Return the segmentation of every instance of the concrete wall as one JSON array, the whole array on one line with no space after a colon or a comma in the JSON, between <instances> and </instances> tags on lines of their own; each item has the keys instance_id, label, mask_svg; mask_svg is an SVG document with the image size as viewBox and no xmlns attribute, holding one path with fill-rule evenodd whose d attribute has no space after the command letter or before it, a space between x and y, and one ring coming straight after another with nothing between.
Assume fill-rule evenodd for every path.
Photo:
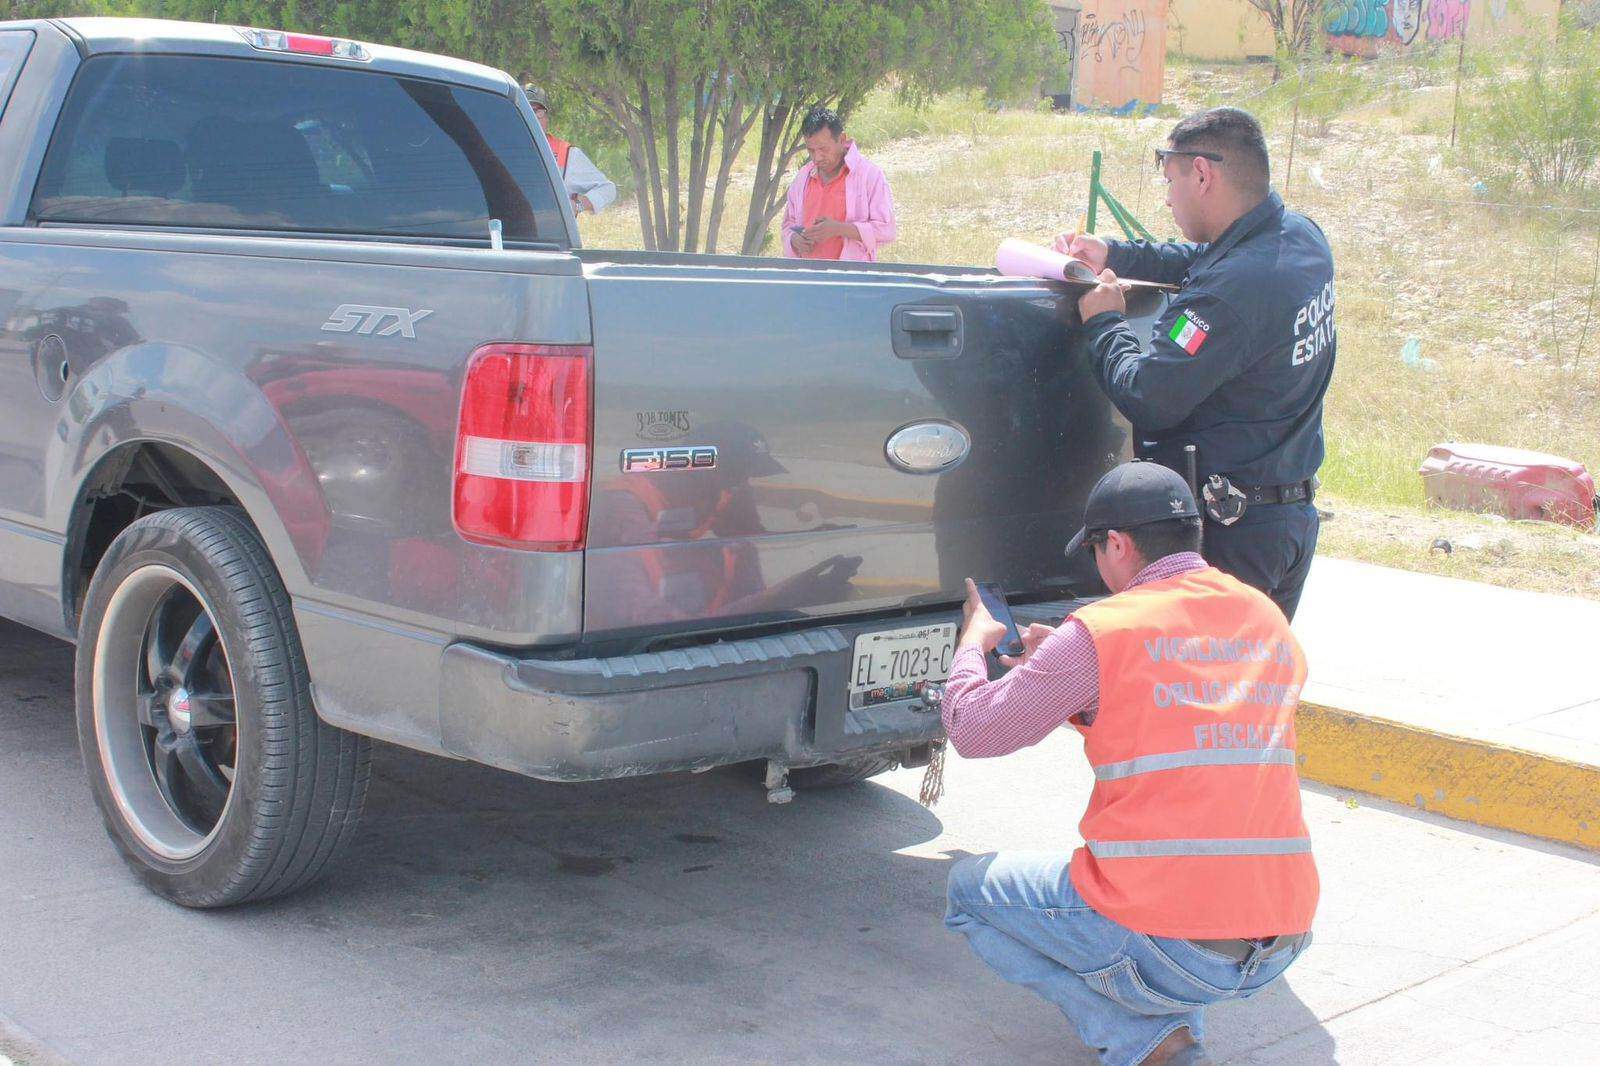
<instances>
[{"instance_id":1,"label":"concrete wall","mask_svg":"<svg viewBox=\"0 0 1600 1066\"><path fill-rule=\"evenodd\" d=\"M1072 105L1081 109L1138 112L1161 103L1167 47L1168 0L1083 0L1069 4L1051 5L1056 8L1058 35L1074 61ZM1076 19L1067 18L1069 8L1082 7Z\"/></svg>"},{"instance_id":2,"label":"concrete wall","mask_svg":"<svg viewBox=\"0 0 1600 1066\"><path fill-rule=\"evenodd\" d=\"M1239 60L1258 57L1272 57L1274 50L1273 35L1268 21L1245 0L1170 0L1168 43L1170 51L1182 55L1214 60Z\"/></svg>"},{"instance_id":3,"label":"concrete wall","mask_svg":"<svg viewBox=\"0 0 1600 1066\"><path fill-rule=\"evenodd\" d=\"M1460 40L1464 34L1471 41L1481 43L1529 32L1551 32L1559 12L1562 0L1331 0L1326 20L1328 45L1334 49L1356 55L1372 55L1383 49L1400 49Z\"/></svg>"},{"instance_id":4,"label":"concrete wall","mask_svg":"<svg viewBox=\"0 0 1600 1066\"><path fill-rule=\"evenodd\" d=\"M1395 49L1459 39L1464 29L1470 41L1482 41L1529 32L1550 32L1554 27L1563 0L1328 0L1324 21L1328 46L1352 54L1372 55L1381 49ZM1176 53L1205 59L1230 60L1270 57L1275 49L1269 22L1245 0L1170 0L1169 48Z\"/></svg>"}]
</instances>

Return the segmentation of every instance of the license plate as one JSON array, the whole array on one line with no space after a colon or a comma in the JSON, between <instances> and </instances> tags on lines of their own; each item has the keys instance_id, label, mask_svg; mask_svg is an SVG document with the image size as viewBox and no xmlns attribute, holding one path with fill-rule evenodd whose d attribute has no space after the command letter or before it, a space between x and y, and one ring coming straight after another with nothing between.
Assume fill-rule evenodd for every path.
<instances>
[{"instance_id":1,"label":"license plate","mask_svg":"<svg viewBox=\"0 0 1600 1066\"><path fill-rule=\"evenodd\" d=\"M948 676L954 654L957 628L954 622L861 634L855 640L849 690L851 708L856 709L908 699L915 695L915 686L922 681L944 681Z\"/></svg>"}]
</instances>

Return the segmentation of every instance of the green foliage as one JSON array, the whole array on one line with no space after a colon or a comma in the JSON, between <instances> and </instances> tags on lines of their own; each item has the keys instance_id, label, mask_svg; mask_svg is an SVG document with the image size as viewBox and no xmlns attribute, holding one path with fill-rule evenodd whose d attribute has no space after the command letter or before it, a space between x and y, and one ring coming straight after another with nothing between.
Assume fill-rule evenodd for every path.
<instances>
[{"instance_id":1,"label":"green foliage","mask_svg":"<svg viewBox=\"0 0 1600 1066\"><path fill-rule=\"evenodd\" d=\"M1333 119L1373 98L1376 91L1375 80L1359 59L1329 59L1325 61L1308 65L1300 105L1301 119L1308 121L1312 134L1319 136L1324 135Z\"/></svg>"},{"instance_id":2,"label":"green foliage","mask_svg":"<svg viewBox=\"0 0 1600 1066\"><path fill-rule=\"evenodd\" d=\"M1275 79L1313 51L1313 44L1322 30L1328 0L1246 0L1272 27L1275 44Z\"/></svg>"},{"instance_id":3,"label":"green foliage","mask_svg":"<svg viewBox=\"0 0 1600 1066\"><path fill-rule=\"evenodd\" d=\"M1582 185L1594 169L1600 149L1600 40L1593 31L1567 21L1553 38L1531 38L1512 51L1502 49L1493 74L1464 106L1467 147L1480 153L1504 178L1519 180L1541 189L1559 189Z\"/></svg>"},{"instance_id":4,"label":"green foliage","mask_svg":"<svg viewBox=\"0 0 1600 1066\"><path fill-rule=\"evenodd\" d=\"M137 0L12 0L0 9L0 20L13 20L98 15L139 14Z\"/></svg>"}]
</instances>

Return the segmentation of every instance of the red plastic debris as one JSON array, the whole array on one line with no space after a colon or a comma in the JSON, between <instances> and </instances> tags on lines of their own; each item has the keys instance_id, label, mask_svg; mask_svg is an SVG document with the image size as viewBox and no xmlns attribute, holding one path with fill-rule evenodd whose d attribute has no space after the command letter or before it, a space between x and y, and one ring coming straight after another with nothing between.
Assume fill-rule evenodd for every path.
<instances>
[{"instance_id":1,"label":"red plastic debris","mask_svg":"<svg viewBox=\"0 0 1600 1066\"><path fill-rule=\"evenodd\" d=\"M1597 497L1594 478L1579 461L1533 451L1486 444L1446 443L1433 446L1420 469L1428 501L1454 509L1493 513L1516 519L1546 520L1587 530L1596 528Z\"/></svg>"}]
</instances>

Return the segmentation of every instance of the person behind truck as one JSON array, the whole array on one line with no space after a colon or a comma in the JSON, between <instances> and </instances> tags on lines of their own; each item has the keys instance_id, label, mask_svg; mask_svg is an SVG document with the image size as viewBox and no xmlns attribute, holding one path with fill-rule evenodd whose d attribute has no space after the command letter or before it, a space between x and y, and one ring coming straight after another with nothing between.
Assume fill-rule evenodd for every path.
<instances>
[{"instance_id":1,"label":"person behind truck","mask_svg":"<svg viewBox=\"0 0 1600 1066\"><path fill-rule=\"evenodd\" d=\"M617 191L615 184L609 180L581 149L549 133L549 99L547 94L538 86L528 85L523 87L527 98L546 134L575 213L600 213L616 199Z\"/></svg>"},{"instance_id":2,"label":"person behind truck","mask_svg":"<svg viewBox=\"0 0 1600 1066\"><path fill-rule=\"evenodd\" d=\"M1079 730L1096 781L1079 828L1085 845L1066 853L1002 853L961 859L949 873L947 922L993 970L1055 1003L1108 1065L1206 1062L1200 1043L1207 1004L1250 996L1277 979L1306 948L1320 887L1300 803L1295 754L1295 712L1306 673L1303 655L1281 611L1266 596L1201 559L1199 511L1184 479L1155 462L1119 465L1099 481L1088 497L1083 527L1067 545L1067 554L1089 551L1112 596L1081 608L1058 628L1031 624L1009 674L989 682L985 659L1005 634L968 583L966 618L940 709L950 742L964 758L998 757L1037 743L1066 723Z\"/></svg>"},{"instance_id":3,"label":"person behind truck","mask_svg":"<svg viewBox=\"0 0 1600 1066\"><path fill-rule=\"evenodd\" d=\"M845 136L843 121L831 108L813 107L802 120L801 133L809 155L788 191L782 230L782 246L785 257L876 262L879 249L897 239L894 205L888 183L881 169L864 157L853 140Z\"/></svg>"},{"instance_id":4,"label":"person behind truck","mask_svg":"<svg viewBox=\"0 0 1600 1066\"><path fill-rule=\"evenodd\" d=\"M1210 563L1267 593L1292 620L1311 564L1320 524L1312 498L1324 452L1322 409L1335 362L1334 269L1330 247L1316 223L1287 209L1270 186L1270 159L1261 128L1251 114L1224 106L1194 114L1178 123L1155 156L1175 221L1189 243L1105 240L1082 232L1058 237L1055 247L1088 263L1100 274L1100 284L1078 301L1088 351L1102 387L1134 427L1136 454L1186 472L1185 446L1193 445L1196 482L1205 510L1204 553ZM1127 321L1119 276L1180 285L1144 346Z\"/></svg>"}]
</instances>

